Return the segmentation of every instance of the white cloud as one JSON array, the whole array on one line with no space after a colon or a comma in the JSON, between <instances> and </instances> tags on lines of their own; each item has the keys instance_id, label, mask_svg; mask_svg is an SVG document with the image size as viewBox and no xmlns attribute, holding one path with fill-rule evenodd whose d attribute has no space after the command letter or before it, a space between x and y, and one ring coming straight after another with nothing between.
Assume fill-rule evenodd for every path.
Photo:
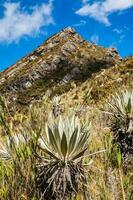
<instances>
[{"instance_id":1,"label":"white cloud","mask_svg":"<svg viewBox=\"0 0 133 200\"><path fill-rule=\"evenodd\" d=\"M122 43L123 39L124 41L125 35L120 35L119 41L117 42Z\"/></svg>"},{"instance_id":2,"label":"white cloud","mask_svg":"<svg viewBox=\"0 0 133 200\"><path fill-rule=\"evenodd\" d=\"M53 10L52 0L48 0L50 1L46 4L43 3L42 5L33 7L32 8L28 8L28 11L27 11L23 8L21 8L20 3L10 3L12 2L7 3L7 2L3 5L4 7L4 14L2 18L0 18L0 42L5 42L9 43L13 42L17 42L21 37L26 36L34 36L40 33L42 27L47 26L54 23L54 21L52 17L52 8Z\"/></svg>"},{"instance_id":3,"label":"white cloud","mask_svg":"<svg viewBox=\"0 0 133 200\"><path fill-rule=\"evenodd\" d=\"M115 12L122 11L130 8L133 7L133 0L108 0L100 1L100 0L91 4L89 3L83 3L83 5L80 9L76 11L76 15L77 14L81 16L89 16L100 22L104 23L107 26L111 25L111 24L108 18L110 14L114 13Z\"/></svg>"},{"instance_id":4,"label":"white cloud","mask_svg":"<svg viewBox=\"0 0 133 200\"><path fill-rule=\"evenodd\" d=\"M122 34L123 32L123 30L116 28L112 30L114 31L113 32L117 33L118 34Z\"/></svg>"},{"instance_id":5,"label":"white cloud","mask_svg":"<svg viewBox=\"0 0 133 200\"><path fill-rule=\"evenodd\" d=\"M88 3L89 0L82 0L83 5L84 4Z\"/></svg>"},{"instance_id":6,"label":"white cloud","mask_svg":"<svg viewBox=\"0 0 133 200\"><path fill-rule=\"evenodd\" d=\"M90 41L96 43L96 45L99 41L99 36L97 35L93 35L90 37Z\"/></svg>"},{"instance_id":7,"label":"white cloud","mask_svg":"<svg viewBox=\"0 0 133 200\"><path fill-rule=\"evenodd\" d=\"M117 34L119 39L117 41L119 44L122 43L125 38L127 33L129 33L127 32L131 30L127 27L125 25L122 29L116 28L113 29L113 32Z\"/></svg>"},{"instance_id":8,"label":"white cloud","mask_svg":"<svg viewBox=\"0 0 133 200\"><path fill-rule=\"evenodd\" d=\"M86 25L86 21L84 20L80 20L80 22L76 24L72 25L75 27L79 27L84 26Z\"/></svg>"}]
</instances>

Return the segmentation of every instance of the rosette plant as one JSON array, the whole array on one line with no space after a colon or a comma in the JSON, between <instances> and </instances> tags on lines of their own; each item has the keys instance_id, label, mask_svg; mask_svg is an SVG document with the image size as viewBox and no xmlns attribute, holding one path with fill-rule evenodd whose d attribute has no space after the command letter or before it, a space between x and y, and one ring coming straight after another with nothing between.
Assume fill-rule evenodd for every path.
<instances>
[{"instance_id":1,"label":"rosette plant","mask_svg":"<svg viewBox=\"0 0 133 200\"><path fill-rule=\"evenodd\" d=\"M89 127L81 126L78 118L74 116L69 118L67 117L63 118L60 116L59 120L55 123L47 123L45 131L47 136L42 136L38 141L38 146L42 154L38 156L37 173L36 182L37 190L39 190L42 199L48 199L52 200L53 199L60 200L70 198L76 195L79 191L84 193L85 198L87 198L85 194L87 190L86 180L86 175L83 163L83 157L88 148L89 131Z\"/></svg>"},{"instance_id":2,"label":"rosette plant","mask_svg":"<svg viewBox=\"0 0 133 200\"><path fill-rule=\"evenodd\" d=\"M112 96L111 100L108 104L108 111L105 113L109 114L111 123L110 123L112 131L113 131L114 135L114 141L118 144L120 148L124 159L125 159L129 158L127 157L133 155L133 90L125 90L127 91L122 91L113 95Z\"/></svg>"},{"instance_id":3,"label":"rosette plant","mask_svg":"<svg viewBox=\"0 0 133 200\"><path fill-rule=\"evenodd\" d=\"M18 154L19 155L21 147L26 144L26 138L21 134L16 134L18 135L13 135L5 136L3 140L3 141L0 142L0 159L5 160L12 160L14 156L14 154Z\"/></svg>"}]
</instances>

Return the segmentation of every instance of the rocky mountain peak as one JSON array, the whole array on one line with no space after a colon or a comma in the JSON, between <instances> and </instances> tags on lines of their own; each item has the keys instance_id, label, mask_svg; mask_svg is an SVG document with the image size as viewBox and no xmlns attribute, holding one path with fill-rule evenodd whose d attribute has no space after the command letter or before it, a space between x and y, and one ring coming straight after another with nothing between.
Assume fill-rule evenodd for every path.
<instances>
[{"instance_id":1,"label":"rocky mountain peak","mask_svg":"<svg viewBox=\"0 0 133 200\"><path fill-rule=\"evenodd\" d=\"M72 33L72 34L76 33L76 30L73 28L69 26L63 29L64 32Z\"/></svg>"},{"instance_id":2,"label":"rocky mountain peak","mask_svg":"<svg viewBox=\"0 0 133 200\"><path fill-rule=\"evenodd\" d=\"M27 98L28 102L43 95L48 87L52 87L56 85L64 85L69 83L72 81L82 81L89 78L92 74L104 68L108 68L120 62L121 59L116 49L110 48L104 48L86 41L71 27L67 27L60 32L54 35L48 39L41 45L35 50L4 71L0 75L0 91L8 95L9 96L13 96L13 100L17 102L24 103L24 97L22 102L19 97L22 96ZM28 98L26 97L28 93Z\"/></svg>"},{"instance_id":3,"label":"rocky mountain peak","mask_svg":"<svg viewBox=\"0 0 133 200\"><path fill-rule=\"evenodd\" d=\"M68 27L64 29L63 30L56 34L51 37L46 41L45 42L44 44L48 44L52 43L52 44L65 42L69 41L70 42L80 43L84 41L82 37L78 34L74 28Z\"/></svg>"}]
</instances>

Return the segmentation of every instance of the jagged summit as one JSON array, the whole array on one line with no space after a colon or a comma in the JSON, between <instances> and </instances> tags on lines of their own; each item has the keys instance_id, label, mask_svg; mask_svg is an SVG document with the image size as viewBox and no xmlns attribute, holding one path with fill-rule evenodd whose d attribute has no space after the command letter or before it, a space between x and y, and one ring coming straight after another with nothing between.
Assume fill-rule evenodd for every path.
<instances>
[{"instance_id":1,"label":"jagged summit","mask_svg":"<svg viewBox=\"0 0 133 200\"><path fill-rule=\"evenodd\" d=\"M120 62L121 59L116 50L112 48L104 48L88 42L83 39L73 28L67 27L60 32L47 39L44 43L35 50L4 71L0 75L0 91L5 94L9 96L13 97L12 100L23 104L39 98L44 94L47 88L52 87L56 85L62 85L70 83L72 81L82 81L89 78L92 74L104 68L108 68Z\"/></svg>"},{"instance_id":2,"label":"jagged summit","mask_svg":"<svg viewBox=\"0 0 133 200\"><path fill-rule=\"evenodd\" d=\"M70 34L76 34L77 33L75 29L73 27L67 26L69 27L64 28L60 33L62 32Z\"/></svg>"}]
</instances>

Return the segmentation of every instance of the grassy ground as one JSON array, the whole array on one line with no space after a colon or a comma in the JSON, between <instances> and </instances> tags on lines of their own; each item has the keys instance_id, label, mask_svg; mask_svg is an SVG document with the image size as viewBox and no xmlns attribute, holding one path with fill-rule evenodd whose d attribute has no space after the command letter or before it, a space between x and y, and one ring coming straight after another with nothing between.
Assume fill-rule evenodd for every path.
<instances>
[{"instance_id":1,"label":"grassy ground","mask_svg":"<svg viewBox=\"0 0 133 200\"><path fill-rule=\"evenodd\" d=\"M109 129L106 124L107 120L100 110L89 105L80 105L70 106L66 110L64 100L63 98L59 106L63 108L61 112L65 112L68 116L68 114L76 113L79 117L82 122L87 122L91 121L92 125L89 144L88 145L89 153L93 153L102 150L106 149L106 152L102 152L84 159L84 165L89 160L91 164L89 166L85 166L88 177L88 199L97 200L133 200L133 172L130 168L125 172L123 171L121 163L122 163L121 157L118 150L114 146L112 149L112 135ZM13 160L9 162L8 161L0 162L0 200L38 200L39 198L35 196L37 196L34 182L35 174L35 166L36 160L34 156L34 151L36 147L35 143L36 139L34 137L36 133L44 132L45 122L47 121L49 113L53 107L52 101L50 101L46 96L42 105L37 104L37 105L30 108L27 115L16 113L14 117L7 114L2 118L6 121L6 125L1 119L1 136L1 141L4 140L6 133L8 135L17 133L22 132L34 138L34 143L33 140L28 141L26 147L22 145L20 152L14 152ZM78 200L82 200L83 198L82 194L79 194L76 199Z\"/></svg>"},{"instance_id":2,"label":"grassy ground","mask_svg":"<svg viewBox=\"0 0 133 200\"><path fill-rule=\"evenodd\" d=\"M26 107L28 108L21 107L21 112L16 112L16 109L12 104L9 110L16 114L13 115L6 109L1 108L0 121L0 136L1 134L0 143L4 140L6 135L14 135L19 133L23 133L31 137L30 141L28 141L26 146L22 145L20 151L13 150L13 160L11 161L0 162L0 200L39 200L34 181L35 177L35 171L36 159L34 153L36 149L36 134L45 133L45 122L47 122L49 114L53 109L53 103L52 98L56 95L60 95L60 98L55 103L58 109L55 111L67 115L76 114L80 119L81 123L87 123L91 121L92 125L89 144L88 145L88 150L90 154L102 150L107 150L98 154L96 154L84 159L84 164L90 161L90 165L85 167L88 178L88 183L87 187L89 192L87 200L133 200L133 175L132 166L129 166L128 169L123 171L121 156L117 148L112 145L112 134L107 125L108 121L107 116L103 115L102 109L108 100L110 95L121 88L121 89L128 88L132 88L133 84L132 79L133 72L132 67L133 58L132 57L122 62L120 66L113 67L95 74L89 79L80 83L71 83L66 87L68 88L55 86L47 92L43 98L43 103L37 103ZM82 200L83 198L82 194L79 194L76 199L78 200ZM38 91L37 87L35 92ZM14 108L15 112L13 112Z\"/></svg>"}]
</instances>

